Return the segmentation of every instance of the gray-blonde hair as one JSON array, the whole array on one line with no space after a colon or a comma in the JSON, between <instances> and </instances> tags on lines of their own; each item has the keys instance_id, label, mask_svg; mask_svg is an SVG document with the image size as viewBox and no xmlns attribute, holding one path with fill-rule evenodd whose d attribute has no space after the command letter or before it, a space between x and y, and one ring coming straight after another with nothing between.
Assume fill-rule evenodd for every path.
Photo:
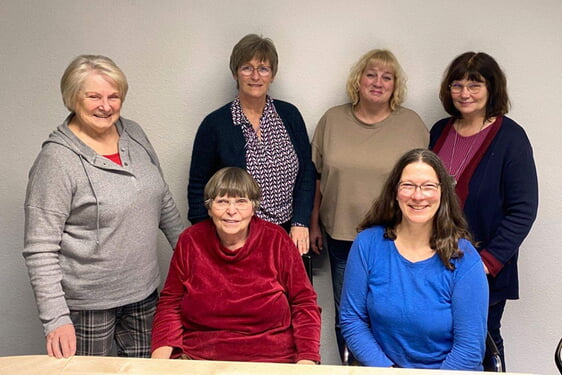
<instances>
[{"instance_id":1,"label":"gray-blonde hair","mask_svg":"<svg viewBox=\"0 0 562 375\"><path fill-rule=\"evenodd\" d=\"M66 107L69 111L74 112L76 108L78 97L82 90L84 82L88 75L94 72L108 77L115 85L119 93L121 101L124 102L128 89L128 83L126 77L122 71L110 58L100 55L80 55L71 62L66 69L61 79L60 86L63 102Z\"/></svg>"}]
</instances>

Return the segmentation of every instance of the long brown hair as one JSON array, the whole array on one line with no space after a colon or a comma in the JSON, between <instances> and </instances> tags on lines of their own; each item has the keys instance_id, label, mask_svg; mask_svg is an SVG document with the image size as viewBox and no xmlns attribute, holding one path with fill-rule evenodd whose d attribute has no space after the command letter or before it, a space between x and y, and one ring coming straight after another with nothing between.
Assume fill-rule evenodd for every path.
<instances>
[{"instance_id":1,"label":"long brown hair","mask_svg":"<svg viewBox=\"0 0 562 375\"><path fill-rule=\"evenodd\" d=\"M403 155L395 165L386 181L379 197L373 204L358 227L358 231L377 225L385 226L385 237L396 240L396 226L402 222L402 213L397 202L398 187L404 168L410 164L418 162L423 162L433 168L439 180L441 191L440 205L433 219L432 232L430 238L430 247L435 250L446 268L453 270L455 266L449 261L454 258L460 258L463 254L458 245L459 240L463 238L470 240L471 238L466 221L463 216L455 191L452 178L437 155L428 149L414 149Z\"/></svg>"}]
</instances>

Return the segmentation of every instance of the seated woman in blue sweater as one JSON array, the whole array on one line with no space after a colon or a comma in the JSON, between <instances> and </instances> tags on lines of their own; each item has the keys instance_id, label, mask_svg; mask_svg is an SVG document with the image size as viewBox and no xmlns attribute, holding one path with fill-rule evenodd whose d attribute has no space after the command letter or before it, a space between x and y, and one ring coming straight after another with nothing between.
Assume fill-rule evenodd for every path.
<instances>
[{"instance_id":1,"label":"seated woman in blue sweater","mask_svg":"<svg viewBox=\"0 0 562 375\"><path fill-rule=\"evenodd\" d=\"M481 370L485 347L488 287L482 261L469 240L470 236L456 197L453 182L439 158L430 150L416 149L403 155L391 172L378 199L374 203L359 227L360 232L353 244L346 268L342 296L340 317L343 336L351 352L360 363L367 366L472 370Z\"/></svg>"}]
</instances>

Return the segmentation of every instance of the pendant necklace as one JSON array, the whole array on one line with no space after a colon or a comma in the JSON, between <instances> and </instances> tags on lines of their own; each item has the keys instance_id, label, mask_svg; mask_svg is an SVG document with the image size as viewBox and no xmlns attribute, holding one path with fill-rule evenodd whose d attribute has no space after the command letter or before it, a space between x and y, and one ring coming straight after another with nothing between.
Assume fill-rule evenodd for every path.
<instances>
[{"instance_id":1,"label":"pendant necklace","mask_svg":"<svg viewBox=\"0 0 562 375\"><path fill-rule=\"evenodd\" d=\"M453 176L453 183L455 187L456 185L461 171L462 171L463 167L469 156L478 136L483 129L488 120L485 119L479 129L478 132L473 135L473 138L468 150L465 155L457 169L453 172L452 168L453 166L454 159L458 137L458 131L453 126L455 133L449 167L449 171L452 178Z\"/></svg>"}]
</instances>

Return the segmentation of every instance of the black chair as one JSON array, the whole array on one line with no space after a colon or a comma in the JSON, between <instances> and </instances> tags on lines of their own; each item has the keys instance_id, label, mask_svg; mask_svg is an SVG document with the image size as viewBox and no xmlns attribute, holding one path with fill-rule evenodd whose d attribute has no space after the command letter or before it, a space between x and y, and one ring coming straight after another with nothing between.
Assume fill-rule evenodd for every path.
<instances>
[{"instance_id":1,"label":"black chair","mask_svg":"<svg viewBox=\"0 0 562 375\"><path fill-rule=\"evenodd\" d=\"M303 254L302 257L305 268L309 279L312 285L313 281L313 275L312 258L310 254Z\"/></svg>"},{"instance_id":2,"label":"black chair","mask_svg":"<svg viewBox=\"0 0 562 375\"><path fill-rule=\"evenodd\" d=\"M492 337L488 331L486 339L486 350L483 363L484 371L489 372L505 372L505 369L503 369L500 353Z\"/></svg>"},{"instance_id":3,"label":"black chair","mask_svg":"<svg viewBox=\"0 0 562 375\"><path fill-rule=\"evenodd\" d=\"M554 353L554 362L556 363L556 367L558 367L558 372L559 370L561 375L562 373L562 338L558 343L558 347L557 345L556 350Z\"/></svg>"}]
</instances>

